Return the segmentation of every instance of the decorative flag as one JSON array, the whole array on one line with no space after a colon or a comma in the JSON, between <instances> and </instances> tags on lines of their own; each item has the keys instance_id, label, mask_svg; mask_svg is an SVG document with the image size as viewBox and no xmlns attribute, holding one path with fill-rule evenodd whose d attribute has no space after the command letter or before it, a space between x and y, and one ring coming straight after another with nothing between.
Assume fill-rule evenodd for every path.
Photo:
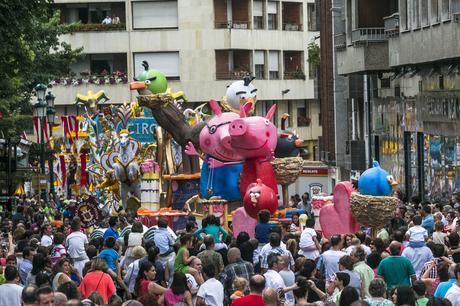
<instances>
[{"instance_id":1,"label":"decorative flag","mask_svg":"<svg viewBox=\"0 0 460 306\"><path fill-rule=\"evenodd\" d=\"M82 153L81 155L80 153L80 167L80 186L86 186L88 182L87 178L86 163L86 153Z\"/></svg>"},{"instance_id":2,"label":"decorative flag","mask_svg":"<svg viewBox=\"0 0 460 306\"><path fill-rule=\"evenodd\" d=\"M65 157L62 153L61 155L59 155L60 166L62 178L62 186L64 187L66 183L66 170Z\"/></svg>"}]
</instances>

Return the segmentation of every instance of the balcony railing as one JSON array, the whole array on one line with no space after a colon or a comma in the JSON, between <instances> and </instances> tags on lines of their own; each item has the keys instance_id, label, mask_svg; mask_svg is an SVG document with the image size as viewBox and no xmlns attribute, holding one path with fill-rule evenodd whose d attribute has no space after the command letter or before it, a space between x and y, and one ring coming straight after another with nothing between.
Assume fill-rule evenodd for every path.
<instances>
[{"instance_id":1,"label":"balcony railing","mask_svg":"<svg viewBox=\"0 0 460 306\"><path fill-rule=\"evenodd\" d=\"M82 32L101 31L125 31L127 26L123 23L115 24L97 24L91 23L89 24L78 24L74 26L73 31L76 32Z\"/></svg>"},{"instance_id":2,"label":"balcony railing","mask_svg":"<svg viewBox=\"0 0 460 306\"><path fill-rule=\"evenodd\" d=\"M339 33L341 34L336 34L334 37L334 46L336 50L342 50L346 48L346 33Z\"/></svg>"},{"instance_id":3,"label":"balcony railing","mask_svg":"<svg viewBox=\"0 0 460 306\"><path fill-rule=\"evenodd\" d=\"M399 34L399 13L395 13L390 16L386 17L383 18L384 22L384 27L387 37L395 36Z\"/></svg>"},{"instance_id":4,"label":"balcony railing","mask_svg":"<svg viewBox=\"0 0 460 306\"><path fill-rule=\"evenodd\" d=\"M288 31L302 31L302 24L290 23L283 23L283 30Z\"/></svg>"},{"instance_id":5,"label":"balcony railing","mask_svg":"<svg viewBox=\"0 0 460 306\"><path fill-rule=\"evenodd\" d=\"M295 71L288 71L284 72L284 79L300 79L305 80L306 78L306 77L303 71L299 70Z\"/></svg>"},{"instance_id":6,"label":"balcony railing","mask_svg":"<svg viewBox=\"0 0 460 306\"><path fill-rule=\"evenodd\" d=\"M240 80L244 78L244 77L252 74L251 72L245 71L231 71L227 72L216 72L216 79L219 80Z\"/></svg>"},{"instance_id":7,"label":"balcony railing","mask_svg":"<svg viewBox=\"0 0 460 306\"><path fill-rule=\"evenodd\" d=\"M238 29L249 29L250 25L250 22L248 21L215 21L215 28L220 29L225 29L229 28Z\"/></svg>"},{"instance_id":8,"label":"balcony railing","mask_svg":"<svg viewBox=\"0 0 460 306\"><path fill-rule=\"evenodd\" d=\"M367 43L372 42L383 42L387 40L386 36L385 35L385 28L358 28L360 29L353 30L351 39L353 44Z\"/></svg>"}]
</instances>

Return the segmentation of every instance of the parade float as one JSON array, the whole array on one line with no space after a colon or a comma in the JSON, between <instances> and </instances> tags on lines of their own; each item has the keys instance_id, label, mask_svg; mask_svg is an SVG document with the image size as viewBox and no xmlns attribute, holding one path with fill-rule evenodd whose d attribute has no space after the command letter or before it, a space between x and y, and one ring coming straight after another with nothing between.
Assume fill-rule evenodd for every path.
<instances>
[{"instance_id":1,"label":"parade float","mask_svg":"<svg viewBox=\"0 0 460 306\"><path fill-rule=\"evenodd\" d=\"M199 219L208 214L214 214L221 218L223 226L227 227L231 220L234 236L243 230L253 236L258 214L261 209L268 209L277 223L287 220L295 209L279 209L278 185L282 185L282 203L287 206L289 185L295 183L302 171L304 162L301 157L302 143L295 132L285 128L285 121L289 114L283 114L280 133L271 121L276 109L276 104L263 116L254 116L257 91L250 76L230 84L224 97L220 101L214 100L197 105L187 104L184 92L172 92L164 75L159 71L150 68L147 62L143 62L144 69L130 85L130 89L138 91L137 101L120 105L108 104L109 98L102 92L78 95L76 101L84 111L81 116L66 116L62 117L64 142L58 155L60 173L63 190L95 200L84 200L86 206L82 211L88 216L95 201L104 214L137 213L145 225L154 225L159 217L166 217L174 229L185 227L185 216L193 212ZM390 195L395 183L387 173L377 165L361 175L357 192L349 182L339 182L334 189L333 196L314 199L314 211L325 237L358 231L361 224L375 229L384 225L391 217L397 201Z\"/></svg>"},{"instance_id":2,"label":"parade float","mask_svg":"<svg viewBox=\"0 0 460 306\"><path fill-rule=\"evenodd\" d=\"M360 226L364 226L372 229L374 235L377 229L381 228L390 221L397 206L397 198L391 195L398 184L385 170L381 169L378 162L374 160L373 167L365 171L360 177L358 184L358 191L354 189L353 185L349 182L340 182L335 186L332 199L328 204L324 205L320 208L319 219L323 235L328 238L335 234L341 234L354 233L360 230Z\"/></svg>"}]
</instances>

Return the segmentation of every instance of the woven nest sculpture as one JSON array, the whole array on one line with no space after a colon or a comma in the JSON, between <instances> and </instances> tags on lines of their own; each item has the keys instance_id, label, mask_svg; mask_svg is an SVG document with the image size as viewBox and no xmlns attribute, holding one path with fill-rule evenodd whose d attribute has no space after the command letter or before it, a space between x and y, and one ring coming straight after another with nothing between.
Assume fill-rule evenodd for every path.
<instances>
[{"instance_id":1,"label":"woven nest sculpture","mask_svg":"<svg viewBox=\"0 0 460 306\"><path fill-rule=\"evenodd\" d=\"M152 109L156 109L160 107L164 107L169 104L173 104L174 102L174 98L172 95L165 93L160 93L162 94L141 95L140 94L137 98L140 106L146 106Z\"/></svg>"},{"instance_id":2,"label":"woven nest sculpture","mask_svg":"<svg viewBox=\"0 0 460 306\"><path fill-rule=\"evenodd\" d=\"M352 212L357 221L362 225L373 228L380 228L387 224L392 218L397 205L397 198L386 196L374 196L364 195L354 192L350 198L350 204Z\"/></svg>"},{"instance_id":3,"label":"woven nest sculpture","mask_svg":"<svg viewBox=\"0 0 460 306\"><path fill-rule=\"evenodd\" d=\"M300 157L289 157L285 158L276 158L272 163L273 168L275 173L278 184L283 185L289 185L295 182L300 174L302 170L303 163L303 159Z\"/></svg>"}]
</instances>

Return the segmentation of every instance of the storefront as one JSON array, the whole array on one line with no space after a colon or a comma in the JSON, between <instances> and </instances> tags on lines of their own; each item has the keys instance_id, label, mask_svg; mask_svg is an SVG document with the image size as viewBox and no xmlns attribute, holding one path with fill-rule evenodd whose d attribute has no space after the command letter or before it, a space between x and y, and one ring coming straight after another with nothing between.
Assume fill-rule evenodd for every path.
<instances>
[{"instance_id":1,"label":"storefront","mask_svg":"<svg viewBox=\"0 0 460 306\"><path fill-rule=\"evenodd\" d=\"M380 161L381 167L390 172L400 182L400 188L408 198L415 195L434 202L449 200L453 191L460 187L460 111L459 98L455 98L455 94L442 92L427 92L419 95L415 98L396 98L374 99L373 106L374 156Z\"/></svg>"}]
</instances>

